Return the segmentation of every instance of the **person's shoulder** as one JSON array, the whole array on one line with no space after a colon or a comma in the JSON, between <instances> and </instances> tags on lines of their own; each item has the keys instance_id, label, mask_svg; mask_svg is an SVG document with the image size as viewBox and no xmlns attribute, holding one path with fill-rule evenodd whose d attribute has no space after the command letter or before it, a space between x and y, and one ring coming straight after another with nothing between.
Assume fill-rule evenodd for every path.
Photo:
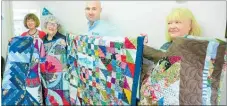
<instances>
[{"instance_id":1,"label":"person's shoulder","mask_svg":"<svg viewBox=\"0 0 227 106\"><path fill-rule=\"evenodd\" d=\"M114 30L118 29L114 23L108 21L102 20L100 20L100 23L99 23L102 29L105 28L106 29L113 30L114 28Z\"/></svg>"},{"instance_id":2,"label":"person's shoulder","mask_svg":"<svg viewBox=\"0 0 227 106\"><path fill-rule=\"evenodd\" d=\"M172 43L173 42L167 42L163 44L160 49L166 51Z\"/></svg>"},{"instance_id":3,"label":"person's shoulder","mask_svg":"<svg viewBox=\"0 0 227 106\"><path fill-rule=\"evenodd\" d=\"M40 35L46 35L46 33L44 31L38 30Z\"/></svg>"},{"instance_id":4,"label":"person's shoulder","mask_svg":"<svg viewBox=\"0 0 227 106\"><path fill-rule=\"evenodd\" d=\"M26 36L28 32L24 32L20 35L22 36Z\"/></svg>"},{"instance_id":5,"label":"person's shoulder","mask_svg":"<svg viewBox=\"0 0 227 106\"><path fill-rule=\"evenodd\" d=\"M38 30L39 32L39 36L42 40L46 35L46 33L44 31Z\"/></svg>"},{"instance_id":6,"label":"person's shoulder","mask_svg":"<svg viewBox=\"0 0 227 106\"><path fill-rule=\"evenodd\" d=\"M63 35L63 34L58 32L58 35L62 37L65 37L65 35Z\"/></svg>"},{"instance_id":7,"label":"person's shoulder","mask_svg":"<svg viewBox=\"0 0 227 106\"><path fill-rule=\"evenodd\" d=\"M66 36L61 33L57 32L57 35L58 37L63 39L66 40Z\"/></svg>"},{"instance_id":8,"label":"person's shoulder","mask_svg":"<svg viewBox=\"0 0 227 106\"><path fill-rule=\"evenodd\" d=\"M108 21L102 20L100 20L99 24L102 25L108 25L108 26L113 24Z\"/></svg>"}]
</instances>

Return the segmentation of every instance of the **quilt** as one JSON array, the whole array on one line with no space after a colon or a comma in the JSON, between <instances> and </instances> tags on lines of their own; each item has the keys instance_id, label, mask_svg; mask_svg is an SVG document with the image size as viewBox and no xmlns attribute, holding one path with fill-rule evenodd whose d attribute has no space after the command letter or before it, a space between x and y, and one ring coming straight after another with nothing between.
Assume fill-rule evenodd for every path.
<instances>
[{"instance_id":1,"label":"quilt","mask_svg":"<svg viewBox=\"0 0 227 106\"><path fill-rule=\"evenodd\" d=\"M57 40L52 42L44 43L45 51L46 53L44 62L40 64L42 78L43 86L44 100L46 105L70 105L69 95L69 91L68 70L67 64L66 49L66 45L64 45L61 43L63 39L59 39Z\"/></svg>"},{"instance_id":2,"label":"quilt","mask_svg":"<svg viewBox=\"0 0 227 106\"><path fill-rule=\"evenodd\" d=\"M223 76L222 72L225 72L224 68L226 67L224 60L226 42L221 41L216 39L208 39L197 37L188 36L188 38L181 37L174 39L170 47L166 52L162 52L158 50L150 49L153 53L159 53L158 57L151 57L154 58L158 58L162 57L169 58L173 56L181 56L180 67L178 73L180 76L178 87L176 86L176 90L179 86L179 92L168 92L169 96L165 97L166 96L160 96L165 98L160 99L159 97L157 100L156 92L152 91L154 87L152 89L152 80L159 76L155 74L157 69L152 69L150 77L149 75L150 80L144 80L141 90L141 104L151 104L168 105L218 105L220 98L220 82L222 82L221 75ZM173 103L167 101L169 97L173 98L170 94L178 95L178 103L179 104L175 104L177 101ZM147 93L147 87L150 87L150 91L153 93ZM159 81L154 84L159 85L163 81ZM160 62L159 62L156 67L160 67ZM171 64L169 70L172 66ZM165 74L161 74L162 76ZM155 56L157 55L152 55ZM158 87L161 88L163 87Z\"/></svg>"},{"instance_id":3,"label":"quilt","mask_svg":"<svg viewBox=\"0 0 227 106\"><path fill-rule=\"evenodd\" d=\"M182 56L182 61L181 65L182 69L180 71L180 104L187 105L196 105L194 104L201 105L217 105L217 98L218 94L217 94L219 87L220 77L223 64L224 64L225 42L221 42L215 39L208 40L210 39L194 38L190 36L188 37L190 38L179 38L174 40L173 43L168 50L167 53L169 56L173 55Z\"/></svg>"},{"instance_id":4,"label":"quilt","mask_svg":"<svg viewBox=\"0 0 227 106\"><path fill-rule=\"evenodd\" d=\"M82 35L74 37L71 43L69 49L68 62L70 65L70 100L77 104L87 105L136 105L137 97L138 83L140 80L140 73L142 61L143 41L143 37L134 38L126 37L122 37L116 38L112 37L97 37ZM73 52L69 51L75 51ZM77 97L74 96L77 95Z\"/></svg>"},{"instance_id":5,"label":"quilt","mask_svg":"<svg viewBox=\"0 0 227 106\"><path fill-rule=\"evenodd\" d=\"M40 59L45 56L44 47L41 39L37 38L33 38L29 36L21 37L23 36L17 36L19 37L14 37L10 43L8 45L8 49L7 62L4 75L3 77L2 86L2 105L42 105L43 102L41 90L42 89L41 85L40 74Z\"/></svg>"}]
</instances>

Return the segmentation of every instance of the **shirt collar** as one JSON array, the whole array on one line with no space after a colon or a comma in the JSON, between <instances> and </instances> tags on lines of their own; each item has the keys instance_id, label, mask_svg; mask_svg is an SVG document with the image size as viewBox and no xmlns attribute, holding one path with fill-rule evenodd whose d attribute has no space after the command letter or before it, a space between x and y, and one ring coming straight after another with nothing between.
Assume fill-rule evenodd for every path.
<instances>
[{"instance_id":1,"label":"shirt collar","mask_svg":"<svg viewBox=\"0 0 227 106\"><path fill-rule=\"evenodd\" d=\"M96 27L98 23L99 25L100 21L101 20L97 20L92 24L94 25L89 24L92 23L90 21L87 23L89 27L89 31Z\"/></svg>"},{"instance_id":2,"label":"shirt collar","mask_svg":"<svg viewBox=\"0 0 227 106\"><path fill-rule=\"evenodd\" d=\"M57 36L59 32L57 31L55 35L53 36L52 40L49 40L47 39L49 35L47 34L44 38L45 42L49 42L53 41L57 39Z\"/></svg>"}]
</instances>

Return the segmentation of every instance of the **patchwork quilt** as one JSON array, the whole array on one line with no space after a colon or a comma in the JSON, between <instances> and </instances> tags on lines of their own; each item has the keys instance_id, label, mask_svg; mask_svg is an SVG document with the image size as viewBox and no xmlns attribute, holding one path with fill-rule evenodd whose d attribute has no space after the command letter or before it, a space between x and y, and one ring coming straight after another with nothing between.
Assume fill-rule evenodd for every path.
<instances>
[{"instance_id":1,"label":"patchwork quilt","mask_svg":"<svg viewBox=\"0 0 227 106\"><path fill-rule=\"evenodd\" d=\"M81 35L77 36L70 41L68 36L69 45L68 50L69 53L68 58L68 62L70 65L70 99L72 104L79 104L86 105L84 104L93 105L136 105L138 83L140 80L140 75L143 46L143 37L133 38L124 37L117 38L103 37L99 37L85 36Z\"/></svg>"},{"instance_id":2,"label":"patchwork quilt","mask_svg":"<svg viewBox=\"0 0 227 106\"><path fill-rule=\"evenodd\" d=\"M171 105L217 105L220 100L220 89L221 75L223 76L222 72L225 72L226 62L224 62L225 49L226 43L222 41L214 39L210 39L196 38L189 36L186 38L178 38L174 40L169 48L166 52L162 52L157 50L151 49L152 53L159 54L158 57L153 57L156 58L164 57L166 58L170 58L173 56L179 56L181 57L179 65L181 67L174 70L176 71L179 69L178 73L172 74L175 75L179 74L180 78L179 79L178 85L175 85L174 90L179 90L179 92L172 91L167 94L162 95L160 100L160 94L157 98L157 92L151 91L157 88L160 89L164 86L156 87L156 88L151 85L154 83L152 81L160 76L153 73L156 73L157 68L156 67L160 67L160 61L157 65L153 70L152 68L151 74L148 79L143 82L141 90L141 104L148 104ZM178 101L170 103L168 98L175 98L170 96L172 95L170 94L178 95ZM158 81L153 85L159 85L163 81ZM152 93L147 93L148 87ZM170 69L174 66L171 64L168 69ZM164 73L160 75L164 76ZM163 92L166 90L160 90ZM160 71L163 69L158 69ZM175 100L170 100L173 101Z\"/></svg>"},{"instance_id":3,"label":"patchwork quilt","mask_svg":"<svg viewBox=\"0 0 227 106\"><path fill-rule=\"evenodd\" d=\"M2 105L42 105L43 101L42 97L41 88L40 71L39 64L41 60L40 59L45 55L44 51L44 47L41 39L37 38L33 38L29 36L21 37L23 36L17 36L19 37L14 37L10 43L8 45L8 51L7 62L2 82Z\"/></svg>"},{"instance_id":4,"label":"patchwork quilt","mask_svg":"<svg viewBox=\"0 0 227 106\"><path fill-rule=\"evenodd\" d=\"M69 47L61 43L62 39L43 44L42 40L38 38L33 38L29 36L21 37L16 37L9 43L7 61L5 71L2 82L2 104L5 105L137 105L137 99L140 99L140 105L149 105L153 104L160 105L216 105L220 102L222 82L223 76L226 71L227 63L227 59L226 42L214 39L210 40L191 37L174 39L168 50L164 52L152 49L150 53L154 54L153 59L157 60L157 64L151 63L145 63L153 66L147 68L149 76L141 75L143 49L149 49L149 47L143 47L143 37L132 38L130 37L98 37L82 35L76 36L68 34L66 43ZM141 78L145 79L141 84Z\"/></svg>"},{"instance_id":5,"label":"patchwork quilt","mask_svg":"<svg viewBox=\"0 0 227 106\"><path fill-rule=\"evenodd\" d=\"M44 45L46 52L45 60L42 64L41 62L41 69L42 79L44 91L44 96L45 104L48 105L70 105L69 94L69 88L68 73L66 49L66 45L62 44L62 40L64 39L59 39L57 40L52 42L44 43Z\"/></svg>"}]
</instances>

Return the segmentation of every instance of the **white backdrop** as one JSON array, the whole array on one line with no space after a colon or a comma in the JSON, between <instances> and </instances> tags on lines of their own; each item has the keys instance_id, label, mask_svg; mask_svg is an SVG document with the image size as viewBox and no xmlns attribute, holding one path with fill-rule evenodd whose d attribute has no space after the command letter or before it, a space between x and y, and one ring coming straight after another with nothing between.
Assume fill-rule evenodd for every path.
<instances>
[{"instance_id":1,"label":"white backdrop","mask_svg":"<svg viewBox=\"0 0 227 106\"><path fill-rule=\"evenodd\" d=\"M149 45L158 48L165 42L165 19L168 14L172 8L177 7L187 7L193 12L195 17L202 28L203 36L220 38L224 40L226 21L226 1L187 1L178 3L175 1L102 1L102 5L103 9L101 18L115 24L119 29L123 31L125 36L138 36L141 32L149 34ZM84 11L85 5L84 1L13 1L13 9L18 8L16 9L21 9L32 8L41 9L44 7L48 8L60 21L63 27L66 31L78 34L85 32L87 29L87 21L85 17ZM222 98L222 104L226 104L226 85L225 85L223 90L224 90L222 94L225 94ZM7 43L9 41L2 40L3 43ZM2 39L6 38L3 35ZM3 52L7 50L3 50Z\"/></svg>"},{"instance_id":2,"label":"white backdrop","mask_svg":"<svg viewBox=\"0 0 227 106\"><path fill-rule=\"evenodd\" d=\"M125 36L136 36L142 32L149 34L149 45L154 46L152 47L159 48L165 41L165 19L168 14L172 8L177 7L186 7L190 9L194 14L199 24L202 26L203 36L215 37L220 38L224 40L225 29L226 19L226 1L189 1L181 3L177 3L174 1L102 1L102 7L103 9L101 18L108 21L112 23L119 28L123 32ZM46 7L61 20L62 24L66 30L75 33L82 33L87 30L87 21L85 17L84 10L85 6L84 1L58 1L54 2L53 0L48 2L42 2L40 6Z\"/></svg>"},{"instance_id":3,"label":"white backdrop","mask_svg":"<svg viewBox=\"0 0 227 106\"><path fill-rule=\"evenodd\" d=\"M154 46L152 47L159 48L165 41L165 19L168 14L172 8L179 7L186 7L190 9L194 14L199 24L202 26L203 36L216 37L224 40L225 29L226 19L226 1L187 1L178 3L175 1L102 1L102 7L103 9L101 18L108 21L112 23L116 26L123 32L125 36L138 36L141 32L149 34L149 45ZM79 34L85 32L87 29L87 22L84 11L85 5L85 1L13 1L13 8L39 8L40 10L44 7L48 8L61 22L65 30L72 33Z\"/></svg>"}]
</instances>

